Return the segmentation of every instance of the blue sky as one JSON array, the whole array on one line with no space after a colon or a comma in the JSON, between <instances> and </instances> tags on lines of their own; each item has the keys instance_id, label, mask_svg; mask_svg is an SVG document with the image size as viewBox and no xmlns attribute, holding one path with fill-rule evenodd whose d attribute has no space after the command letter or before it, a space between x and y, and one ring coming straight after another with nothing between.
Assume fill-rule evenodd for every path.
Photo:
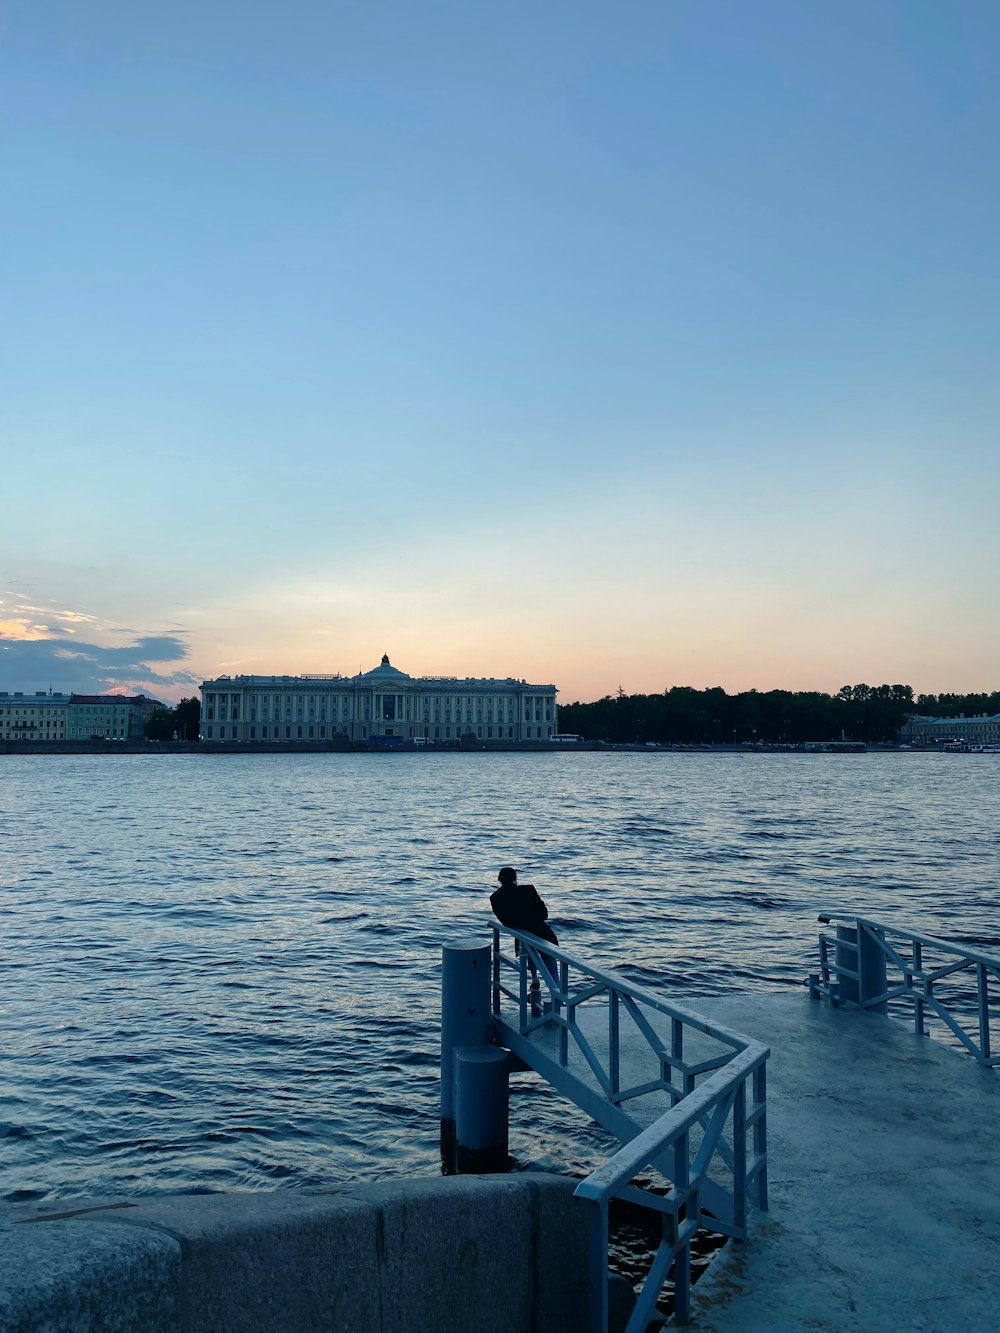
<instances>
[{"instance_id":1,"label":"blue sky","mask_svg":"<svg viewBox=\"0 0 1000 1333\"><path fill-rule=\"evenodd\" d=\"M0 3L0 429L5 497L0 514L0 689L142 688L175 699L219 672L353 672L389 657L412 674L508 675L558 684L563 700L681 685L833 690L860 680L934 690L996 689L1000 641L993 587L999 563L998 186L1000 11L994 3L638 0L637 4L321 3L32 3Z\"/></svg>"}]
</instances>

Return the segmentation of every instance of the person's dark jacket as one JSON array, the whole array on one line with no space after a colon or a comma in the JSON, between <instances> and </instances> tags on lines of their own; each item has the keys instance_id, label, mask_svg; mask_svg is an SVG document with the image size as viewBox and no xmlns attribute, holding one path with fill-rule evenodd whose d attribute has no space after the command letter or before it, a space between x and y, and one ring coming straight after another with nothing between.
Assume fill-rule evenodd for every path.
<instances>
[{"instance_id":1,"label":"person's dark jacket","mask_svg":"<svg viewBox=\"0 0 1000 1333\"><path fill-rule=\"evenodd\" d=\"M493 911L499 921L509 928L527 932L558 945L558 938L547 921L548 910L534 886L530 884L515 883L502 884L491 896L490 900Z\"/></svg>"}]
</instances>

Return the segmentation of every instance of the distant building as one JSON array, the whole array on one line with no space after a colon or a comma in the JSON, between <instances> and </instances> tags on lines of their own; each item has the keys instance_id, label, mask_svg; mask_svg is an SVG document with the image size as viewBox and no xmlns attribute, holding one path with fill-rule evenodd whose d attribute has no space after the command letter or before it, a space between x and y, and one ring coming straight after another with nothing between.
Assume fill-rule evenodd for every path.
<instances>
[{"instance_id":1,"label":"distant building","mask_svg":"<svg viewBox=\"0 0 1000 1333\"><path fill-rule=\"evenodd\" d=\"M556 732L556 687L507 678L412 677L392 666L386 654L377 668L355 676L328 675L219 677L202 683L201 737L207 741L242 742L323 742L339 737L358 742L448 744L470 735L480 741L548 741Z\"/></svg>"},{"instance_id":2,"label":"distant building","mask_svg":"<svg viewBox=\"0 0 1000 1333\"><path fill-rule=\"evenodd\" d=\"M900 730L900 741L907 744L928 745L956 742L971 745L1000 745L1000 713L990 716L985 714L969 716L961 714L957 717L946 718L915 715L909 717Z\"/></svg>"},{"instance_id":3,"label":"distant building","mask_svg":"<svg viewBox=\"0 0 1000 1333\"><path fill-rule=\"evenodd\" d=\"M74 740L102 739L121 740L141 740L144 736L144 708L146 701L142 696L131 696L114 694L100 695L73 694L70 698L68 709L67 739Z\"/></svg>"},{"instance_id":4,"label":"distant building","mask_svg":"<svg viewBox=\"0 0 1000 1333\"><path fill-rule=\"evenodd\" d=\"M9 740L44 741L64 740L67 734L68 710L71 696L41 691L33 693L0 692L0 739Z\"/></svg>"}]
</instances>

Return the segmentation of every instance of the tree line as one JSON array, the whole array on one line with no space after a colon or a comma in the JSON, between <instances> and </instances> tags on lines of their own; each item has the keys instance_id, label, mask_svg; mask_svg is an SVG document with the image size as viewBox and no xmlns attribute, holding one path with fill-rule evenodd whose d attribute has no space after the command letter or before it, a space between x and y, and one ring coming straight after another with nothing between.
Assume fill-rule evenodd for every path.
<instances>
[{"instance_id":1,"label":"tree line","mask_svg":"<svg viewBox=\"0 0 1000 1333\"><path fill-rule=\"evenodd\" d=\"M900 684L858 685L844 687L837 693L750 690L730 696L721 686L700 690L687 686L675 686L661 694L627 695L622 689L594 702L559 705L559 732L616 743L700 744L793 744L847 740L874 744L894 741L907 717L915 713L940 717L1000 712L1000 693L964 695L914 695L912 687Z\"/></svg>"},{"instance_id":2,"label":"tree line","mask_svg":"<svg viewBox=\"0 0 1000 1333\"><path fill-rule=\"evenodd\" d=\"M185 698L173 707L158 707L152 710L145 724L145 738L154 741L168 741L172 740L197 741L199 737L201 704L199 698Z\"/></svg>"}]
</instances>

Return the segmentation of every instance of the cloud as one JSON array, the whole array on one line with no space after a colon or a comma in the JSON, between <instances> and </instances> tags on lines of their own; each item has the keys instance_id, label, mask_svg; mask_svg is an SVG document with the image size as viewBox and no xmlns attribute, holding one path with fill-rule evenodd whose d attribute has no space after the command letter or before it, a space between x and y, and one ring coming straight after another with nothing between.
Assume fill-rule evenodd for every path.
<instances>
[{"instance_id":1,"label":"cloud","mask_svg":"<svg viewBox=\"0 0 1000 1333\"><path fill-rule=\"evenodd\" d=\"M185 669L163 670L163 664L182 663L187 657L187 646L182 636L166 634L142 636L123 646L109 647L53 635L27 638L0 628L0 690L32 692L49 687L58 692L99 693L122 690L158 694L166 698L179 698L201 682Z\"/></svg>"}]
</instances>

